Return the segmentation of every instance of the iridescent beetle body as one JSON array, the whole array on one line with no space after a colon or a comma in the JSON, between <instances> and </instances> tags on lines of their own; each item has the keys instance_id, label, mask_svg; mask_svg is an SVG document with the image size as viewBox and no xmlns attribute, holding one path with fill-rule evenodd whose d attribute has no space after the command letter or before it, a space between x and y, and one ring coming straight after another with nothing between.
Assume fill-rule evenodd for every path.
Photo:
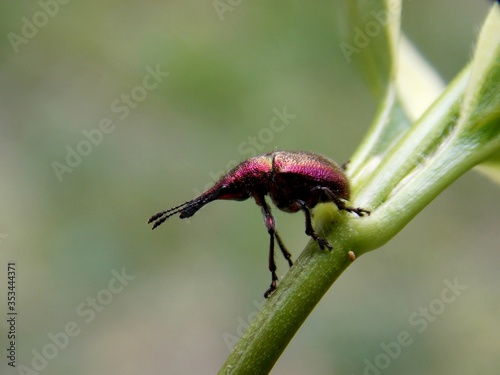
<instances>
[{"instance_id":1,"label":"iridescent beetle body","mask_svg":"<svg viewBox=\"0 0 500 375\"><path fill-rule=\"evenodd\" d=\"M193 215L206 204L215 200L233 200L242 201L252 197L261 208L267 230L270 236L269 269L272 275L272 282L265 294L266 299L276 288L277 277L274 256L274 240L276 239L281 250L288 263L292 267L291 255L287 250L276 230L275 221L270 208L264 197L268 195L279 210L292 213L303 210L306 220L306 234L313 238L321 248L333 249L327 240L317 235L312 227L310 210L319 203L332 202L341 210L356 213L359 217L370 212L364 209L346 206L344 202L350 199L349 183L342 168L336 163L322 156L313 153L293 151L276 151L267 154L250 158L238 165L225 175L211 188L197 198L176 207L157 213L150 218L148 223L154 223L152 229L156 228L171 216L179 213L181 218L187 218Z\"/></svg>"}]
</instances>

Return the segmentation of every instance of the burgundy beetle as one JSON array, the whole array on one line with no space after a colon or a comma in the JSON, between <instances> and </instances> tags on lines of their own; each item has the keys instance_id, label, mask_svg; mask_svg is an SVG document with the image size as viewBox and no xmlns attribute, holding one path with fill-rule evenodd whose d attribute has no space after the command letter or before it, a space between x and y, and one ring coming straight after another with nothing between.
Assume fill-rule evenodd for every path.
<instances>
[{"instance_id":1,"label":"burgundy beetle","mask_svg":"<svg viewBox=\"0 0 500 375\"><path fill-rule=\"evenodd\" d=\"M277 277L274 256L274 240L276 239L281 250L291 268L292 264L291 255L287 250L275 228L275 220L264 196L269 195L277 208L283 211L292 213L302 210L305 215L305 233L314 239L321 249L333 249L327 240L317 235L311 224L311 210L319 203L332 202L341 210L352 212L360 216L370 213L366 209L349 207L345 203L350 197L349 183L342 167L333 161L319 155L307 152L293 151L277 151L250 158L238 165L221 178L214 186L198 197L190 201L156 214L149 219L148 223L153 223L153 230L170 217L178 213L181 219L191 217L206 204L215 200L233 200L242 201L252 197L261 208L267 230L270 236L269 263L269 269L272 275L271 285L264 295L266 299L276 288Z\"/></svg>"}]
</instances>

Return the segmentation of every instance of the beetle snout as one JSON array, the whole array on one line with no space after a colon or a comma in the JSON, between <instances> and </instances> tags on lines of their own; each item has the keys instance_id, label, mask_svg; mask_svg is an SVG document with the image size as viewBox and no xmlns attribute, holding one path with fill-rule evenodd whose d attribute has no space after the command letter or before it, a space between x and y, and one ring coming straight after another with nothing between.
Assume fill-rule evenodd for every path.
<instances>
[{"instance_id":1,"label":"beetle snout","mask_svg":"<svg viewBox=\"0 0 500 375\"><path fill-rule=\"evenodd\" d=\"M194 215L201 207L200 205L193 205L195 206L190 206L184 209L180 212L180 216L179 216L181 219L188 218Z\"/></svg>"}]
</instances>

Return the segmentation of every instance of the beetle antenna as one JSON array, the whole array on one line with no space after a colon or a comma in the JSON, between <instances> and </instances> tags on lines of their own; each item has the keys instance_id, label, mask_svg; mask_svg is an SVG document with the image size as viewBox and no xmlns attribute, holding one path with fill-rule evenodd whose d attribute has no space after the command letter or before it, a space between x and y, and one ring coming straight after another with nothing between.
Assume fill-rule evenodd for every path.
<instances>
[{"instance_id":1,"label":"beetle antenna","mask_svg":"<svg viewBox=\"0 0 500 375\"><path fill-rule=\"evenodd\" d=\"M154 229L160 225L164 222L170 217L180 212L184 209L192 205L197 203L197 201L195 200L191 200L175 207L159 212L154 215L148 220L148 224L154 222L152 229Z\"/></svg>"},{"instance_id":2,"label":"beetle antenna","mask_svg":"<svg viewBox=\"0 0 500 375\"><path fill-rule=\"evenodd\" d=\"M164 222L170 217L180 212L180 218L182 219L187 218L192 216L202 207L206 204L218 198L220 192L220 188L214 192L209 191L194 199L172 208L159 212L154 215L148 220L148 224L153 222L153 230Z\"/></svg>"}]
</instances>

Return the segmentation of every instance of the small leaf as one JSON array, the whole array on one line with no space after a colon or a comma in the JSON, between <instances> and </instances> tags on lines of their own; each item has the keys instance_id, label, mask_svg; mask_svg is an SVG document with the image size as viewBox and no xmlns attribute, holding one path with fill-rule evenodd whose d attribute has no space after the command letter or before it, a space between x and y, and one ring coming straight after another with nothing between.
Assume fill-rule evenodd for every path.
<instances>
[{"instance_id":1,"label":"small leaf","mask_svg":"<svg viewBox=\"0 0 500 375\"><path fill-rule=\"evenodd\" d=\"M340 47L348 63L353 62L359 64L366 80L376 97L380 100L385 97L388 89L394 80L396 70L395 61L400 24L401 1L377 0L345 0L343 4L346 10L347 22L344 26L347 40L340 43Z\"/></svg>"},{"instance_id":2,"label":"small leaf","mask_svg":"<svg viewBox=\"0 0 500 375\"><path fill-rule=\"evenodd\" d=\"M500 5L493 5L481 30L478 41L472 65L472 69L468 85L466 89L456 131L464 134L463 138L467 138L469 142L473 141L482 143L482 151L481 155L484 161L500 151Z\"/></svg>"}]
</instances>

